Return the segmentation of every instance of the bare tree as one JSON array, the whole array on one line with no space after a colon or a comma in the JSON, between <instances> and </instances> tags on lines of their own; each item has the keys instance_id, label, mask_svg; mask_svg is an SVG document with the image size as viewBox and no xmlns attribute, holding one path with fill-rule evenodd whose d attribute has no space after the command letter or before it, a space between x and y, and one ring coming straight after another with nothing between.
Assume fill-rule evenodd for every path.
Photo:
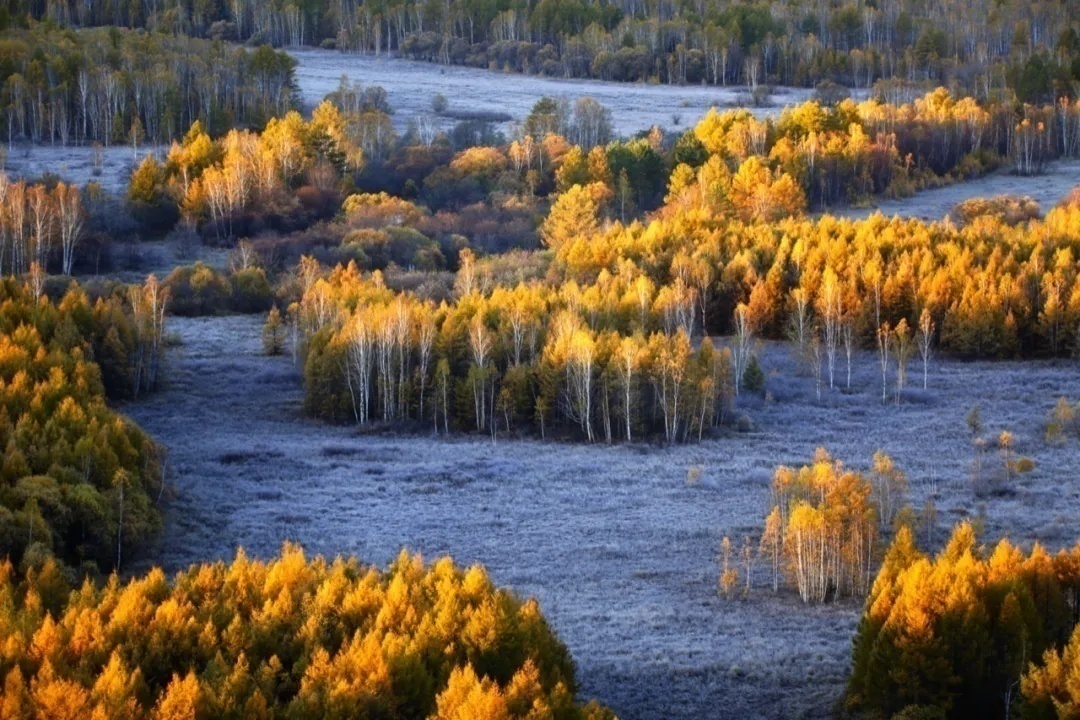
<instances>
[{"instance_id":1,"label":"bare tree","mask_svg":"<svg viewBox=\"0 0 1080 720\"><path fill-rule=\"evenodd\" d=\"M579 423L584 431L589 442L594 440L591 418L593 369L595 357L595 343L587 330L579 329L572 334L566 366L566 377L569 400L569 415Z\"/></svg>"},{"instance_id":2,"label":"bare tree","mask_svg":"<svg viewBox=\"0 0 1080 720\"><path fill-rule=\"evenodd\" d=\"M631 420L633 404L632 398L634 383L634 374L639 363L640 351L639 345L636 339L631 337L624 337L619 344L617 358L619 383L622 391L626 438L628 442L632 440L631 431Z\"/></svg>"},{"instance_id":3,"label":"bare tree","mask_svg":"<svg viewBox=\"0 0 1080 720\"><path fill-rule=\"evenodd\" d=\"M835 272L829 267L825 272L819 302L823 323L826 360L827 364L829 387L831 391L834 387L834 376L837 352L840 341L842 319L843 321L842 295Z\"/></svg>"},{"instance_id":4,"label":"bare tree","mask_svg":"<svg viewBox=\"0 0 1080 720\"><path fill-rule=\"evenodd\" d=\"M358 310L352 319L349 336L348 355L346 366L346 379L353 402L354 416L358 423L363 424L368 421L368 413L371 401L371 377L374 364L374 344L373 331L362 308Z\"/></svg>"},{"instance_id":5,"label":"bare tree","mask_svg":"<svg viewBox=\"0 0 1080 720\"><path fill-rule=\"evenodd\" d=\"M759 554L765 555L769 561L772 572L772 584L774 593L778 591L781 565L783 540L783 523L781 515L781 507L775 504L766 520L764 529L759 546Z\"/></svg>"},{"instance_id":6,"label":"bare tree","mask_svg":"<svg viewBox=\"0 0 1080 720\"><path fill-rule=\"evenodd\" d=\"M126 486L132 481L127 471L122 468L117 470L113 478L113 484L118 490L118 518L117 541L117 552L116 569L118 573L121 569L122 553L122 544L124 513L124 494Z\"/></svg>"},{"instance_id":7,"label":"bare tree","mask_svg":"<svg viewBox=\"0 0 1080 720\"><path fill-rule=\"evenodd\" d=\"M899 510L903 504L907 491L907 481L904 473L896 467L891 458L880 450L874 453L870 475L871 491L871 498L877 507L877 511L880 527L884 530L891 526Z\"/></svg>"},{"instance_id":8,"label":"bare tree","mask_svg":"<svg viewBox=\"0 0 1080 720\"><path fill-rule=\"evenodd\" d=\"M33 247L32 260L45 269L49 249L51 245L55 219L52 198L44 185L34 185L28 189L27 196L32 232Z\"/></svg>"},{"instance_id":9,"label":"bare tree","mask_svg":"<svg viewBox=\"0 0 1080 720\"><path fill-rule=\"evenodd\" d=\"M472 387L473 391L477 430L482 430L486 425L487 408L486 399L486 375L489 354L492 348L492 341L491 336L480 314L475 314L469 326L469 344L475 370L472 374Z\"/></svg>"},{"instance_id":10,"label":"bare tree","mask_svg":"<svg viewBox=\"0 0 1080 720\"><path fill-rule=\"evenodd\" d=\"M789 333L791 339L795 345L796 356L800 362L806 362L810 360L809 353L812 330L810 294L802 287L794 289L790 294L792 310Z\"/></svg>"},{"instance_id":11,"label":"bare tree","mask_svg":"<svg viewBox=\"0 0 1080 720\"><path fill-rule=\"evenodd\" d=\"M843 342L846 361L846 387L850 390L851 384L853 360L855 341L854 323L849 317L844 319L841 325L841 333Z\"/></svg>"},{"instance_id":12,"label":"bare tree","mask_svg":"<svg viewBox=\"0 0 1080 720\"><path fill-rule=\"evenodd\" d=\"M822 399L823 377L822 379L823 353L823 348L821 340L816 332L814 332L810 341L809 356L810 369L814 380L816 398L819 403Z\"/></svg>"}]
</instances>

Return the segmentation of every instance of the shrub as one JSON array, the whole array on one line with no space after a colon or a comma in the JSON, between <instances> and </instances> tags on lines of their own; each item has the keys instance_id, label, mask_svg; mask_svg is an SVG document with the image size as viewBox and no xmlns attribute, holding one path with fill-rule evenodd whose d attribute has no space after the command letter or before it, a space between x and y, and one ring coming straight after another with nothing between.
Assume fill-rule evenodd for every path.
<instances>
[{"instance_id":1,"label":"shrub","mask_svg":"<svg viewBox=\"0 0 1080 720\"><path fill-rule=\"evenodd\" d=\"M236 271L229 278L232 290L231 297L231 307L234 311L242 313L260 313L265 312L273 305L274 297L273 291L264 271L256 266Z\"/></svg>"},{"instance_id":2,"label":"shrub","mask_svg":"<svg viewBox=\"0 0 1080 720\"><path fill-rule=\"evenodd\" d=\"M166 278L164 282L170 293L171 298L169 308L172 313L183 316L195 316L216 314L229 311L232 292L232 285L223 273L198 261L195 265L176 267Z\"/></svg>"},{"instance_id":3,"label":"shrub","mask_svg":"<svg viewBox=\"0 0 1080 720\"><path fill-rule=\"evenodd\" d=\"M760 393L764 392L766 381L766 377L760 365L756 355L752 355L749 360L743 374L743 386L747 391L755 393Z\"/></svg>"},{"instance_id":4,"label":"shrub","mask_svg":"<svg viewBox=\"0 0 1080 720\"><path fill-rule=\"evenodd\" d=\"M278 308L275 306L271 308L262 330L262 341L265 354L272 356L280 355L284 352L285 340L285 326Z\"/></svg>"},{"instance_id":5,"label":"shrub","mask_svg":"<svg viewBox=\"0 0 1080 720\"><path fill-rule=\"evenodd\" d=\"M969 224L981 217L992 217L1009 226L1013 226L1041 217L1041 213L1037 202L1026 196L1004 195L990 198L974 198L961 202L955 208L955 212L962 223Z\"/></svg>"},{"instance_id":6,"label":"shrub","mask_svg":"<svg viewBox=\"0 0 1080 720\"><path fill-rule=\"evenodd\" d=\"M1076 433L1077 427L1076 409L1065 397L1061 397L1051 412L1046 426L1046 441L1052 443L1059 443L1064 441L1067 437Z\"/></svg>"}]
</instances>

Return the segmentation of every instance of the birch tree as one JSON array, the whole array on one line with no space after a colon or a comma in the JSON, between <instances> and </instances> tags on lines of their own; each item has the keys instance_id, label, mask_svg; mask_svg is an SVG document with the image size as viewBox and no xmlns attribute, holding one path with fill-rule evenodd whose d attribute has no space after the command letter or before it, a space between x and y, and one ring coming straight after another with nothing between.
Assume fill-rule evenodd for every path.
<instances>
[{"instance_id":1,"label":"birch tree","mask_svg":"<svg viewBox=\"0 0 1080 720\"><path fill-rule=\"evenodd\" d=\"M892 343L892 331L888 322L879 326L877 333L877 347L879 363L882 377L882 403L887 402L888 384L888 372Z\"/></svg>"},{"instance_id":2,"label":"birch tree","mask_svg":"<svg viewBox=\"0 0 1080 720\"><path fill-rule=\"evenodd\" d=\"M754 336L754 329L749 308L745 303L739 303L735 309L734 318L735 333L732 354L734 366L734 373L735 395L739 395L743 377L749 362Z\"/></svg>"},{"instance_id":3,"label":"birch tree","mask_svg":"<svg viewBox=\"0 0 1080 720\"><path fill-rule=\"evenodd\" d=\"M918 327L917 342L918 348L922 362L923 374L923 389L928 389L928 368L932 347L933 336L935 331L935 324L932 319L928 309L924 308L921 313Z\"/></svg>"},{"instance_id":4,"label":"birch tree","mask_svg":"<svg viewBox=\"0 0 1080 720\"><path fill-rule=\"evenodd\" d=\"M71 276L75 249L80 239L85 216L78 188L61 182L57 184L54 193L57 217L59 223L62 254L62 274Z\"/></svg>"}]
</instances>

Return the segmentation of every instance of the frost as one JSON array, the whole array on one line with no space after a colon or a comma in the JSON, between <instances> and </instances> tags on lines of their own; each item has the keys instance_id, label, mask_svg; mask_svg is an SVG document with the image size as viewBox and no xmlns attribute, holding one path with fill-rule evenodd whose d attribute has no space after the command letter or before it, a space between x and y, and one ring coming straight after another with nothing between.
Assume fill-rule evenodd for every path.
<instances>
[{"instance_id":1,"label":"frost","mask_svg":"<svg viewBox=\"0 0 1080 720\"><path fill-rule=\"evenodd\" d=\"M986 499L987 539L1008 533L1014 541L1072 545L1079 506L1075 439L1056 447L1041 442L1044 418L1060 394L1080 400L1080 373L1072 362L976 363L940 362L931 367L931 389L901 406L878 404L877 368L870 352L859 358L852 394L835 393L817 405L811 378L793 376L789 348L769 344L762 360L773 399L753 404L754 431L681 447L586 445L480 439L368 435L307 420L301 413L302 387L288 359L260 356L260 317L173 318L169 329L183 338L170 365L167 390L123 409L170 448L172 500L161 546L142 561L175 570L198 560L230 557L239 544L256 556L271 556L285 539L298 540L310 553L353 553L370 563L385 564L404 546L431 556L447 553L463 564L484 563L497 582L536 597L577 661L583 696L597 698L628 718L738 717L827 717L842 694L860 602L849 600L825 607L803 606L792 593L771 596L761 567L752 600L721 600L717 594L717 550L724 534L740 545L744 534L756 535L764 519L772 470L779 464L805 463L818 445L849 464L866 467L876 449L885 450L908 475L916 509L931 491L938 494L939 542L952 522L979 510L970 486L971 445L964 415L979 400L988 437L1008 428L1039 466L1014 482L1010 494ZM701 483L686 484L687 470L701 467Z\"/></svg>"},{"instance_id":2,"label":"frost","mask_svg":"<svg viewBox=\"0 0 1080 720\"><path fill-rule=\"evenodd\" d=\"M748 92L747 87L679 86L608 82L596 80L551 78L367 55L345 54L329 50L293 49L289 52L298 62L296 78L303 104L309 109L338 87L342 76L365 85L380 85L387 91L389 103L395 112L391 119L400 133L416 116L433 116L432 99L440 93L448 99L450 110L509 114L515 122L523 122L537 100L545 96L572 102L589 96L611 110L614 129L618 135L630 136L655 125L681 133L693 126L713 104L723 107L737 105ZM803 102L813 96L813 89L778 88L761 114L777 115L785 105ZM450 129L457 121L439 117L441 129ZM499 124L499 129L509 133L512 122ZM679 115L680 123L676 128L672 118Z\"/></svg>"}]
</instances>

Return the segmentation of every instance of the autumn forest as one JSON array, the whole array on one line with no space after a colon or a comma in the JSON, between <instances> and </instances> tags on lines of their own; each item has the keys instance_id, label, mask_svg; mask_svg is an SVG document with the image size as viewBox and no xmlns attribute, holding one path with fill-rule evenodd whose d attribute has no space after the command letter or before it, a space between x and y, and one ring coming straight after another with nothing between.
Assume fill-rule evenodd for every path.
<instances>
[{"instance_id":1,"label":"autumn forest","mask_svg":"<svg viewBox=\"0 0 1080 720\"><path fill-rule=\"evenodd\" d=\"M826 3L545 0L145 0L13 0L0 14L0 719L358 718L456 720L779 717L1068 719L1080 715L1080 465L1080 31L1075 4L836 0Z\"/></svg>"}]
</instances>

